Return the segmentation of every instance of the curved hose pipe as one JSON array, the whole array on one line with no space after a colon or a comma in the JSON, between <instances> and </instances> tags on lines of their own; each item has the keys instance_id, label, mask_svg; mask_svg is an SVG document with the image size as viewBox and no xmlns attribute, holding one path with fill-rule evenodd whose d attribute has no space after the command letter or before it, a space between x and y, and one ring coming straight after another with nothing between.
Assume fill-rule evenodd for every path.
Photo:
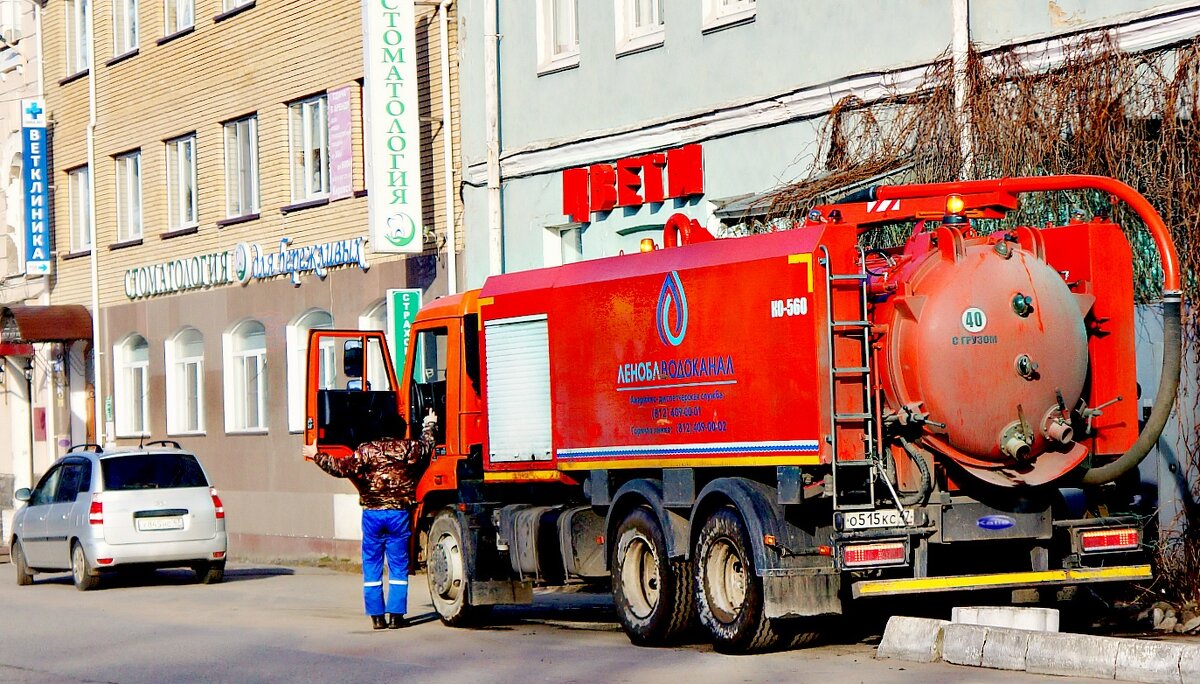
<instances>
[{"instance_id":1,"label":"curved hose pipe","mask_svg":"<svg viewBox=\"0 0 1200 684\"><path fill-rule=\"evenodd\" d=\"M932 459L932 454L915 446L905 439L900 437L899 441L904 451L916 464L921 474L921 481L919 490L915 494L903 495L900 500L902 505L924 504L928 500L933 488L932 476L929 464L925 457Z\"/></svg>"},{"instance_id":2,"label":"curved hose pipe","mask_svg":"<svg viewBox=\"0 0 1200 684\"><path fill-rule=\"evenodd\" d=\"M1146 457L1157 441L1167 421L1175 399L1179 383L1182 351L1181 338L1181 301L1177 295L1164 301L1163 307L1164 321L1164 341L1162 374L1151 413L1144 428L1131 448L1116 460L1103 466L1091 468L1083 475L1082 482L1086 485L1098 485L1110 482L1136 467Z\"/></svg>"}]
</instances>

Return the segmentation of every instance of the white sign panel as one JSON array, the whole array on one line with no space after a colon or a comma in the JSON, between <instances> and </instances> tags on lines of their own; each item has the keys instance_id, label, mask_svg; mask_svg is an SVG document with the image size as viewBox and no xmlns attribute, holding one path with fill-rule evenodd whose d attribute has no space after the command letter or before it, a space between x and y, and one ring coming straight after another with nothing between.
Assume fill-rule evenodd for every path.
<instances>
[{"instance_id":1,"label":"white sign panel","mask_svg":"<svg viewBox=\"0 0 1200 684\"><path fill-rule=\"evenodd\" d=\"M417 253L423 250L418 86L416 64L417 56L413 0L364 0L365 83L364 87L368 200L371 242L375 252Z\"/></svg>"}]
</instances>

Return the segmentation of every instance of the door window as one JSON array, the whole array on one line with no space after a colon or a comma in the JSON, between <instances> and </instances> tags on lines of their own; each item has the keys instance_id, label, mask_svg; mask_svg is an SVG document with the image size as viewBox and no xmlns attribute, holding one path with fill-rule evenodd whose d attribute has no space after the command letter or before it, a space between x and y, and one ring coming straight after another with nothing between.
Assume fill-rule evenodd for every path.
<instances>
[{"instance_id":1,"label":"door window","mask_svg":"<svg viewBox=\"0 0 1200 684\"><path fill-rule=\"evenodd\" d=\"M55 501L60 502L73 503L80 492L87 492L90 488L90 477L91 473L90 462L72 462L64 465L61 470L61 474Z\"/></svg>"},{"instance_id":2,"label":"door window","mask_svg":"<svg viewBox=\"0 0 1200 684\"><path fill-rule=\"evenodd\" d=\"M61 474L61 466L57 466L50 471L46 473L31 494L29 502L29 506L44 505L53 503Z\"/></svg>"},{"instance_id":3,"label":"door window","mask_svg":"<svg viewBox=\"0 0 1200 684\"><path fill-rule=\"evenodd\" d=\"M419 330L414 346L414 356L412 382L411 414L409 418L413 425L412 433L414 437L420 434L421 424L431 408L438 415L438 423L435 435L439 444L444 442L446 415L446 391L448 332L446 328Z\"/></svg>"}]
</instances>

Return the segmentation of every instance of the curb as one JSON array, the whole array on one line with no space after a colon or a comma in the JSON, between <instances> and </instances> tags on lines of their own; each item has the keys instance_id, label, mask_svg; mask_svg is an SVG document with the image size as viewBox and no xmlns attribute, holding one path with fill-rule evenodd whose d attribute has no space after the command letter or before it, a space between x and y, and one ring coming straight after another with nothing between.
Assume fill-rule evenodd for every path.
<instances>
[{"instance_id":1,"label":"curb","mask_svg":"<svg viewBox=\"0 0 1200 684\"><path fill-rule=\"evenodd\" d=\"M1037 631L959 623L923 618L895 616L889 620L876 654L876 659L892 659L926 662L942 661L957 665L1024 671L1036 674L1080 676L1157 684L1187 684L1200 681L1200 645L1064 633Z\"/></svg>"}]
</instances>

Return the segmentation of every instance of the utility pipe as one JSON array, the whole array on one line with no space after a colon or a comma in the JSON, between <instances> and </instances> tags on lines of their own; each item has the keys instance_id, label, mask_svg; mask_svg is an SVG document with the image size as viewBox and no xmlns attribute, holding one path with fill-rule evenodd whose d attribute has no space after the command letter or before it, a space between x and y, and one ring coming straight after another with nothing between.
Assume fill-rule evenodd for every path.
<instances>
[{"instance_id":1,"label":"utility pipe","mask_svg":"<svg viewBox=\"0 0 1200 684\"><path fill-rule=\"evenodd\" d=\"M489 275L495 275L503 272L503 224L501 202L500 134L499 122L500 112L499 89L499 51L500 37L498 33L499 15L499 0L487 0L484 23L485 113L487 162L487 182L489 246Z\"/></svg>"},{"instance_id":2,"label":"utility pipe","mask_svg":"<svg viewBox=\"0 0 1200 684\"><path fill-rule=\"evenodd\" d=\"M958 176L963 181L974 177L974 157L971 106L968 97L968 77L967 64L969 53L970 36L969 19L969 0L952 0L953 29L952 38L952 63L955 113L958 120L961 165Z\"/></svg>"},{"instance_id":3,"label":"utility pipe","mask_svg":"<svg viewBox=\"0 0 1200 684\"><path fill-rule=\"evenodd\" d=\"M95 131L97 124L96 97L96 83L94 7L90 2L87 9L88 43L89 118L86 133L86 150L88 166L88 196L89 206L88 227L91 242L90 266L92 323L93 400L94 444L105 444L103 413L104 400L102 376L103 372L100 360L101 353L98 258L95 201Z\"/></svg>"},{"instance_id":4,"label":"utility pipe","mask_svg":"<svg viewBox=\"0 0 1200 684\"><path fill-rule=\"evenodd\" d=\"M452 136L451 86L449 60L448 12L454 0L442 0L439 4L441 77L442 83L442 105L443 139L442 143L444 163L443 176L444 181L447 253L448 294L456 294L458 290L457 267L457 232L454 211L453 145Z\"/></svg>"}]
</instances>

